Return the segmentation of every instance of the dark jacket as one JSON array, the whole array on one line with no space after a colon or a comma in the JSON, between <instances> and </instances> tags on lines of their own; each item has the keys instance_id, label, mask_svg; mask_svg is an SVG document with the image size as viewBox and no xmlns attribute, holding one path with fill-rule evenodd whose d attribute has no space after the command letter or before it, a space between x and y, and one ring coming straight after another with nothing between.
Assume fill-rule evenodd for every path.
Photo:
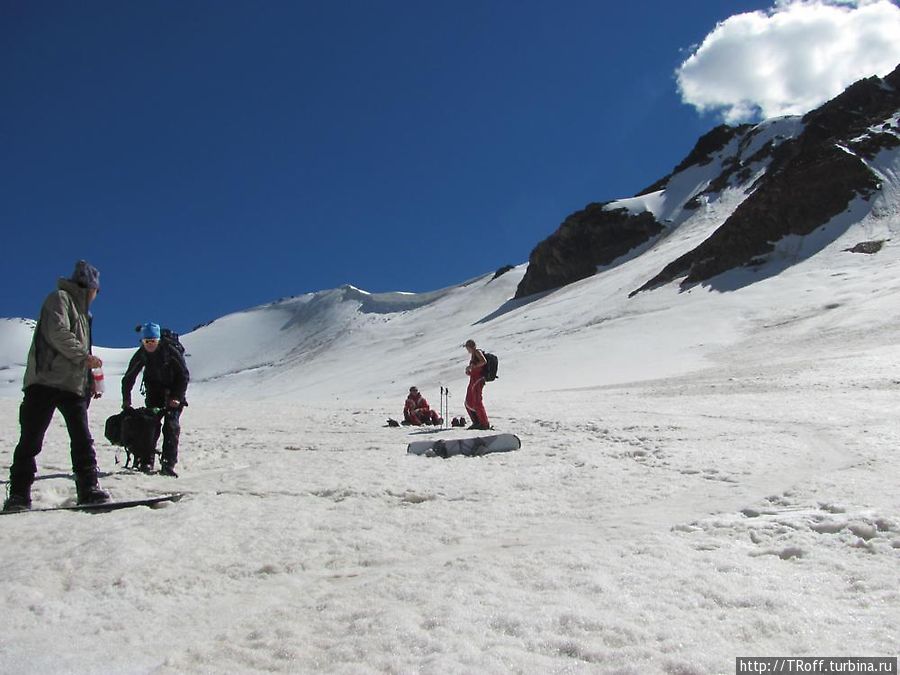
<instances>
[{"instance_id":1,"label":"dark jacket","mask_svg":"<svg viewBox=\"0 0 900 675\"><path fill-rule=\"evenodd\" d=\"M184 403L190 376L184 357L177 349L161 341L157 349L152 354L142 347L138 349L131 359L122 380L122 388L123 404L131 405L131 392L137 377L142 368L144 372L143 383L148 398L159 399L174 399Z\"/></svg>"},{"instance_id":2,"label":"dark jacket","mask_svg":"<svg viewBox=\"0 0 900 675\"><path fill-rule=\"evenodd\" d=\"M86 395L89 371L86 361L91 352L91 318L88 308L88 290L79 286L70 280L61 278L58 282L58 290L50 294L44 302L28 356L23 387L38 384L82 395Z\"/></svg>"}]
</instances>

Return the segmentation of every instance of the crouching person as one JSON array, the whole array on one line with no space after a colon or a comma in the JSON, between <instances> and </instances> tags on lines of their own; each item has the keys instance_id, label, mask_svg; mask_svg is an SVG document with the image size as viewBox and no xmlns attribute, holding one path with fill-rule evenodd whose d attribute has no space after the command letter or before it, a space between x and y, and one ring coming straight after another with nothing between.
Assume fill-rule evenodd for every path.
<instances>
[{"instance_id":1,"label":"crouching person","mask_svg":"<svg viewBox=\"0 0 900 675\"><path fill-rule=\"evenodd\" d=\"M20 408L20 439L14 451L10 472L9 491L3 511L19 511L31 508L31 489L37 470L36 458L41 451L45 435L55 411L59 410L65 421L70 440L72 469L75 477L78 504L103 503L109 501L109 495L99 485L95 449L88 422L88 407L94 392L90 370L102 367L102 361L91 353L91 316L89 308L99 292L99 271L85 261L79 261L71 278L60 278L56 289L44 301L28 355L23 387L24 398Z\"/></svg>"},{"instance_id":2,"label":"crouching person","mask_svg":"<svg viewBox=\"0 0 900 675\"><path fill-rule=\"evenodd\" d=\"M408 424L417 426L424 424L440 424L441 420L439 415L435 411L431 410L427 400L423 397L414 385L410 390L404 406L404 419Z\"/></svg>"},{"instance_id":3,"label":"crouching person","mask_svg":"<svg viewBox=\"0 0 900 675\"><path fill-rule=\"evenodd\" d=\"M185 399L189 378L189 373L181 346L177 339L163 338L159 324L147 323L138 327L141 337L141 345L131 359L122 381L123 408L131 408L131 394L138 374L144 370L142 391L145 395L145 407L153 409L160 409L162 413L161 428L163 439L160 474L177 478L175 467L178 461L178 451L180 432L180 416L187 403ZM157 428L156 439L160 435Z\"/></svg>"}]
</instances>

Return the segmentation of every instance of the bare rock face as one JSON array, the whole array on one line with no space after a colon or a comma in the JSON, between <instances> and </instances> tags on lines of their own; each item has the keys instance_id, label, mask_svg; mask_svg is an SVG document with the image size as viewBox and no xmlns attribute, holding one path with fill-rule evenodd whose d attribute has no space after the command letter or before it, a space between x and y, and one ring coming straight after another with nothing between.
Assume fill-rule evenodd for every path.
<instances>
[{"instance_id":1,"label":"bare rock face","mask_svg":"<svg viewBox=\"0 0 900 675\"><path fill-rule=\"evenodd\" d=\"M662 227L650 213L631 214L625 209L605 210L605 204L594 203L569 216L555 233L539 244L531 253L527 270L517 289L516 299L566 285L593 275L599 266L608 264L662 231Z\"/></svg>"}]
</instances>

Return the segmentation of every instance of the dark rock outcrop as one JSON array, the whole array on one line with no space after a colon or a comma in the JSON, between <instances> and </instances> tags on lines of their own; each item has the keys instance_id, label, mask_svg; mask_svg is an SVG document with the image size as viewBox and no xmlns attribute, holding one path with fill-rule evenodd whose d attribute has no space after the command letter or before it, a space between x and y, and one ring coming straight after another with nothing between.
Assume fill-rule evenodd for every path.
<instances>
[{"instance_id":1,"label":"dark rock outcrop","mask_svg":"<svg viewBox=\"0 0 900 675\"><path fill-rule=\"evenodd\" d=\"M589 277L596 273L598 266L609 264L635 247L640 245L661 232L663 228L650 213L632 214L625 209L605 210L605 204L594 203L569 216L555 233L539 244L531 253L527 270L517 289L516 299L555 288Z\"/></svg>"},{"instance_id":2,"label":"dark rock outcrop","mask_svg":"<svg viewBox=\"0 0 900 675\"><path fill-rule=\"evenodd\" d=\"M495 273L491 280L493 281L500 277L504 274L514 269L514 265L506 265L499 268Z\"/></svg>"},{"instance_id":3,"label":"dark rock outcrop","mask_svg":"<svg viewBox=\"0 0 900 675\"><path fill-rule=\"evenodd\" d=\"M857 253L871 255L878 253L883 247L886 240L875 240L869 241L861 242L850 248L843 250L846 252Z\"/></svg>"}]
</instances>

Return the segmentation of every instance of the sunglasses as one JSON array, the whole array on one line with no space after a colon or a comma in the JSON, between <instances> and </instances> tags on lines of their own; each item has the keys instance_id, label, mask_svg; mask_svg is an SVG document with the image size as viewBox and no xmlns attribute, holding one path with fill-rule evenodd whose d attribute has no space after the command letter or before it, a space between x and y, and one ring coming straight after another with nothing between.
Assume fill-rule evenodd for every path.
<instances>
[{"instance_id":1,"label":"sunglasses","mask_svg":"<svg viewBox=\"0 0 900 675\"><path fill-rule=\"evenodd\" d=\"M145 338L141 341L145 344L158 343L160 339L156 338Z\"/></svg>"}]
</instances>

